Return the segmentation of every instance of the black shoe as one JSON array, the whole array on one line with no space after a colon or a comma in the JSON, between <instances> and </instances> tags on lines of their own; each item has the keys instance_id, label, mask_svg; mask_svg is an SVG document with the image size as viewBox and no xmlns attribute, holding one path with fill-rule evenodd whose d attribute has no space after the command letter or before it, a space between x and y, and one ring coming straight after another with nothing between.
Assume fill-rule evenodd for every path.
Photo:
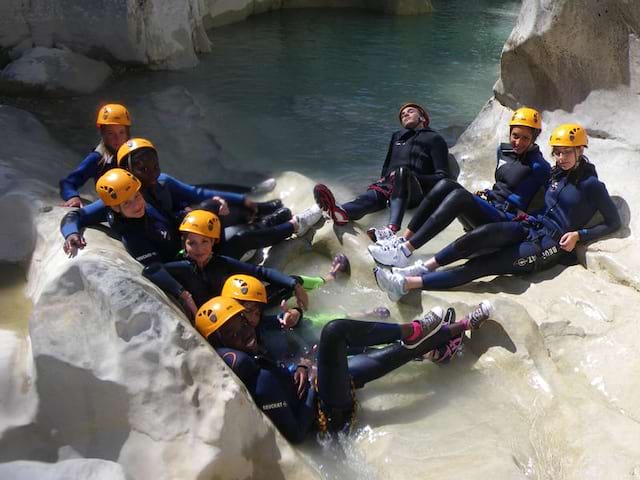
<instances>
[{"instance_id":1,"label":"black shoe","mask_svg":"<svg viewBox=\"0 0 640 480\"><path fill-rule=\"evenodd\" d=\"M276 226L286 222L292 218L292 212L287 207L283 207L268 215L263 217L256 222L258 226L265 228Z\"/></svg>"},{"instance_id":2,"label":"black shoe","mask_svg":"<svg viewBox=\"0 0 640 480\"><path fill-rule=\"evenodd\" d=\"M264 202L256 202L257 212L258 216L262 216L274 213L277 210L283 207L283 202L279 199L275 199L270 201Z\"/></svg>"}]
</instances>

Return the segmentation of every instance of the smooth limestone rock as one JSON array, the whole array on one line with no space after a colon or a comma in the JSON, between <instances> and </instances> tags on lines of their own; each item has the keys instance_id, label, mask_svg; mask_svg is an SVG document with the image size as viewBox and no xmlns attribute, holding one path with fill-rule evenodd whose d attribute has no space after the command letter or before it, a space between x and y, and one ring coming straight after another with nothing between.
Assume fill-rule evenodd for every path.
<instances>
[{"instance_id":1,"label":"smooth limestone rock","mask_svg":"<svg viewBox=\"0 0 640 480\"><path fill-rule=\"evenodd\" d=\"M19 461L0 464L0 478L10 478L13 480L65 480L72 479L95 480L127 480L121 466L113 462L91 459L85 460L71 459L53 464L41 462Z\"/></svg>"},{"instance_id":2,"label":"smooth limestone rock","mask_svg":"<svg viewBox=\"0 0 640 480\"><path fill-rule=\"evenodd\" d=\"M91 93L102 87L111 74L111 69L106 63L93 60L67 50L52 48L36 47L24 53L21 57L7 65L0 73L0 86L3 90L18 95L39 93L50 96L71 96Z\"/></svg>"},{"instance_id":3,"label":"smooth limestone rock","mask_svg":"<svg viewBox=\"0 0 640 480\"><path fill-rule=\"evenodd\" d=\"M286 475L313 475L303 464L297 465L295 455L262 414L253 407L246 391L235 379L220 359L161 292L141 277L139 264L129 257L118 242L97 231L87 230L88 247L71 261L61 252L61 238L55 234L64 209L56 208L37 217L39 241L31 263L29 293L34 302L30 331L37 378L34 387L39 399L37 414L29 424L6 430L0 442L3 460L23 458L49 462L78 457L103 459L119 463L128 478L200 478L217 475L227 478L255 477L259 471L276 478Z\"/></svg>"}]
</instances>

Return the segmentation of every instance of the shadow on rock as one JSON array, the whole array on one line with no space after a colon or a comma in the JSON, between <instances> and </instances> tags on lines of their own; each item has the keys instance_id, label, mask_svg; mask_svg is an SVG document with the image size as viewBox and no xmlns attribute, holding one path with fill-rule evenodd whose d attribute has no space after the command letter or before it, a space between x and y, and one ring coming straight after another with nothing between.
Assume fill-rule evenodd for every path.
<instances>
[{"instance_id":1,"label":"shadow on rock","mask_svg":"<svg viewBox=\"0 0 640 480\"><path fill-rule=\"evenodd\" d=\"M125 388L115 383L98 379L91 371L79 368L48 355L40 355L35 360L37 371L37 389L40 400L38 413L34 424L16 428L6 432L0 442L0 462L21 459L37 460L51 462L59 460L58 455L60 448L64 447L85 458L96 458L117 461L122 447L128 437L131 428L128 421L129 407L129 397Z\"/></svg>"}]
</instances>

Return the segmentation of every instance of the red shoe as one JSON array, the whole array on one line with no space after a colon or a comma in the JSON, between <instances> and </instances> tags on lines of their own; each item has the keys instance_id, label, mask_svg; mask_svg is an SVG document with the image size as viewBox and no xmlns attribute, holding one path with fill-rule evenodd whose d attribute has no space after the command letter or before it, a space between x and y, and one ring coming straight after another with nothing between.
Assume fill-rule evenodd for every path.
<instances>
[{"instance_id":1,"label":"red shoe","mask_svg":"<svg viewBox=\"0 0 640 480\"><path fill-rule=\"evenodd\" d=\"M345 225L350 221L346 211L336 204L335 197L328 187L323 184L317 184L314 188L314 198L320 209L324 212L338 225Z\"/></svg>"}]
</instances>

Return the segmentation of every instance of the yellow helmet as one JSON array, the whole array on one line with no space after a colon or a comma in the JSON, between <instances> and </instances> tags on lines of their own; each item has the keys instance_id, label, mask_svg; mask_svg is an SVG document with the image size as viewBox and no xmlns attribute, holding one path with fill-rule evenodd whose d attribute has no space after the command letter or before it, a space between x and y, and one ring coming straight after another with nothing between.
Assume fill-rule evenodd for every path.
<instances>
[{"instance_id":1,"label":"yellow helmet","mask_svg":"<svg viewBox=\"0 0 640 480\"><path fill-rule=\"evenodd\" d=\"M549 142L550 146L554 147L558 146L573 147L588 146L588 138L585 129L580 125L576 123L569 124L564 124L557 127L552 132Z\"/></svg>"},{"instance_id":2,"label":"yellow helmet","mask_svg":"<svg viewBox=\"0 0 640 480\"><path fill-rule=\"evenodd\" d=\"M542 122L541 114L536 110L532 108L526 107L521 107L514 112L510 121L509 126L524 126L532 128L537 130L541 130L542 125L541 120Z\"/></svg>"},{"instance_id":3,"label":"yellow helmet","mask_svg":"<svg viewBox=\"0 0 640 480\"><path fill-rule=\"evenodd\" d=\"M99 178L96 183L96 191L106 206L115 206L119 205L133 197L141 187L141 183L136 177L126 170L119 168L113 168L108 171Z\"/></svg>"},{"instance_id":4,"label":"yellow helmet","mask_svg":"<svg viewBox=\"0 0 640 480\"><path fill-rule=\"evenodd\" d=\"M430 118L425 108L420 105L416 103L409 102L402 105L398 112L398 117L401 122L402 111L406 108L411 107L416 108L424 119L423 124L425 128L429 125Z\"/></svg>"},{"instance_id":5,"label":"yellow helmet","mask_svg":"<svg viewBox=\"0 0 640 480\"><path fill-rule=\"evenodd\" d=\"M131 126L131 122L130 115L126 107L120 104L107 104L99 109L96 122L96 126L99 128L104 125L116 125Z\"/></svg>"},{"instance_id":6,"label":"yellow helmet","mask_svg":"<svg viewBox=\"0 0 640 480\"><path fill-rule=\"evenodd\" d=\"M266 287L256 278L248 275L240 274L234 274L225 281L221 294L222 296L232 298L243 301L254 301L262 303L267 303Z\"/></svg>"},{"instance_id":7,"label":"yellow helmet","mask_svg":"<svg viewBox=\"0 0 640 480\"><path fill-rule=\"evenodd\" d=\"M218 296L210 299L201 306L196 314L195 325L200 334L207 338L216 331L229 320L237 314L245 311L244 307L235 300L227 297Z\"/></svg>"},{"instance_id":8,"label":"yellow helmet","mask_svg":"<svg viewBox=\"0 0 640 480\"><path fill-rule=\"evenodd\" d=\"M179 228L179 231L184 232L188 232L198 234L212 239L216 242L220 240L221 232L221 226L220 221L217 215L211 212L204 210L191 210L184 218Z\"/></svg>"},{"instance_id":9,"label":"yellow helmet","mask_svg":"<svg viewBox=\"0 0 640 480\"><path fill-rule=\"evenodd\" d=\"M156 152L154 145L150 141L143 138L132 138L124 143L118 150L117 155L117 160L118 166L122 168L123 167L128 165L125 164L127 157L138 150L145 148L149 148Z\"/></svg>"}]
</instances>

